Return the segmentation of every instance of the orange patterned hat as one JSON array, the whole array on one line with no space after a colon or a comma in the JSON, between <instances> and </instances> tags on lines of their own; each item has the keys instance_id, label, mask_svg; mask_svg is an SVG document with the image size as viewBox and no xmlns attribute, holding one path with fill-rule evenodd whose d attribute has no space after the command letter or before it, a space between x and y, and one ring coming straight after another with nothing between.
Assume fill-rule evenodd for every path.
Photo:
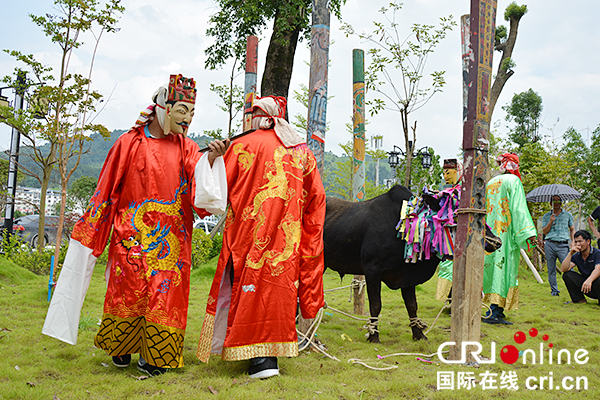
<instances>
[{"instance_id":1,"label":"orange patterned hat","mask_svg":"<svg viewBox=\"0 0 600 400\"><path fill-rule=\"evenodd\" d=\"M184 78L181 73L177 75L170 75L168 90L167 102L172 101L174 102L181 101L190 103L195 104L196 98L196 84L193 78Z\"/></svg>"}]
</instances>

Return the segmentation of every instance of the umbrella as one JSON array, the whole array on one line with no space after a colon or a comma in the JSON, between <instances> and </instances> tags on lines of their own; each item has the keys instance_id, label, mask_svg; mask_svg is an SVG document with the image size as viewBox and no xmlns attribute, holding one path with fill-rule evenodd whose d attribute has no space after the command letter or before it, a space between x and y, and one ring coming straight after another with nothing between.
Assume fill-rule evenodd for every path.
<instances>
[{"instance_id":1,"label":"umbrella","mask_svg":"<svg viewBox=\"0 0 600 400\"><path fill-rule=\"evenodd\" d=\"M562 201L576 199L581 198L581 194L576 190L567 185L559 184L550 184L541 186L534 189L526 195L526 200L530 202L550 202L555 195L560 196Z\"/></svg>"}]
</instances>

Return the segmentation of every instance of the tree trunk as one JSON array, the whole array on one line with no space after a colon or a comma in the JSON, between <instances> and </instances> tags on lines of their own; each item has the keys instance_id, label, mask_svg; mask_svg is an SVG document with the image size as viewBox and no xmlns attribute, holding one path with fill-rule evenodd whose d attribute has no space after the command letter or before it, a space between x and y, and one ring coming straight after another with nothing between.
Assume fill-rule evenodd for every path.
<instances>
[{"instance_id":1,"label":"tree trunk","mask_svg":"<svg viewBox=\"0 0 600 400\"><path fill-rule=\"evenodd\" d=\"M45 219L46 211L46 193L49 185L50 175L52 170L52 166L46 166L43 170L43 174L41 187L40 200L39 214L38 237L38 241L37 250L40 254L43 250L44 246Z\"/></svg>"},{"instance_id":2,"label":"tree trunk","mask_svg":"<svg viewBox=\"0 0 600 400\"><path fill-rule=\"evenodd\" d=\"M300 31L298 26L288 31L284 31L279 25L280 12L276 11L273 34L271 36L270 42L266 58L265 68L261 84L261 96L266 96L273 95L288 98L289 88L292 72L295 52Z\"/></svg>"},{"instance_id":3,"label":"tree trunk","mask_svg":"<svg viewBox=\"0 0 600 400\"><path fill-rule=\"evenodd\" d=\"M489 106L490 121L498 98L507 80L514 74L513 70L508 68L504 69L503 66L504 60L511 58L516 41L518 31L518 27L521 17L517 18L511 15L510 20L510 26L508 38L506 42L495 46L495 50L501 51L502 53L497 73L492 86L489 98L490 103Z\"/></svg>"}]
</instances>

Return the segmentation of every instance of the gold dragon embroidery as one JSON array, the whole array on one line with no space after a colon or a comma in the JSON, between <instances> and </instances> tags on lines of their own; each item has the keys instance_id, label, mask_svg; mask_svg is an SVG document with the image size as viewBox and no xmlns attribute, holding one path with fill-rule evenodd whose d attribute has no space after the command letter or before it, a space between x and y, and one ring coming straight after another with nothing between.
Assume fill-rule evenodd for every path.
<instances>
[{"instance_id":1,"label":"gold dragon embroidery","mask_svg":"<svg viewBox=\"0 0 600 400\"><path fill-rule=\"evenodd\" d=\"M252 251L246 256L246 267L254 269L260 269L266 263L271 266L271 274L276 277L283 272L283 268L280 264L290 258L298 247L301 239L301 220L295 221L291 213L287 213L277 228L282 230L285 236L285 242L284 249L280 252L269 250L264 251L271 239L267 236L261 237L259 232L267 219L262 205L270 199L282 199L286 207L290 200L294 198L296 191L288 186L288 179L302 179L284 168L286 164L293 168L303 171L308 164L306 151L298 149L290 149L280 146L275 150L273 162L267 162L265 176L267 183L260 187L259 193L255 196L253 204L244 209L242 217L245 221L250 218L257 222L253 231L254 247L263 253L258 261L253 261L251 257ZM300 200L298 204L300 209Z\"/></svg>"},{"instance_id":2,"label":"gold dragon embroidery","mask_svg":"<svg viewBox=\"0 0 600 400\"><path fill-rule=\"evenodd\" d=\"M173 226L180 226L182 222L181 207L181 194L187 190L187 182L183 180L175 194L175 198L170 202L164 202L154 199L144 200L141 205L129 207L122 215L123 224L130 217L132 226L137 231L135 235L121 241L122 245L129 250L139 249L137 258L141 258L141 254L145 254L145 258L147 266L146 270L140 269L140 275L148 280L154 271L172 271L176 273L173 284L178 286L181 282L181 266L182 262L179 258L180 252L180 243L178 237L172 232ZM161 213L174 218L174 224L162 226L159 220L155 226L148 226L144 220L145 215L152 212Z\"/></svg>"}]
</instances>

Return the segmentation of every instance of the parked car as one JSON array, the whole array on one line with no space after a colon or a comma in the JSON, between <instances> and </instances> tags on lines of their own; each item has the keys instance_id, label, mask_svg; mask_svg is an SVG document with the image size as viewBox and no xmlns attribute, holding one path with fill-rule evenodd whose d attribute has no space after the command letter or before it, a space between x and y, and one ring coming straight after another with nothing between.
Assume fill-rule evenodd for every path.
<instances>
[{"instance_id":1,"label":"parked car","mask_svg":"<svg viewBox=\"0 0 600 400\"><path fill-rule=\"evenodd\" d=\"M13 233L17 235L23 243L28 243L33 248L37 247L39 239L38 235L39 215L28 215L17 218L15 218L13 222ZM55 243L56 239L59 217L57 216L47 216L45 218L45 225L43 241L43 245Z\"/></svg>"},{"instance_id":2,"label":"parked car","mask_svg":"<svg viewBox=\"0 0 600 400\"><path fill-rule=\"evenodd\" d=\"M213 230L217 223L213 220L207 219L197 219L194 223L194 229L201 229L205 231L208 234Z\"/></svg>"}]
</instances>

